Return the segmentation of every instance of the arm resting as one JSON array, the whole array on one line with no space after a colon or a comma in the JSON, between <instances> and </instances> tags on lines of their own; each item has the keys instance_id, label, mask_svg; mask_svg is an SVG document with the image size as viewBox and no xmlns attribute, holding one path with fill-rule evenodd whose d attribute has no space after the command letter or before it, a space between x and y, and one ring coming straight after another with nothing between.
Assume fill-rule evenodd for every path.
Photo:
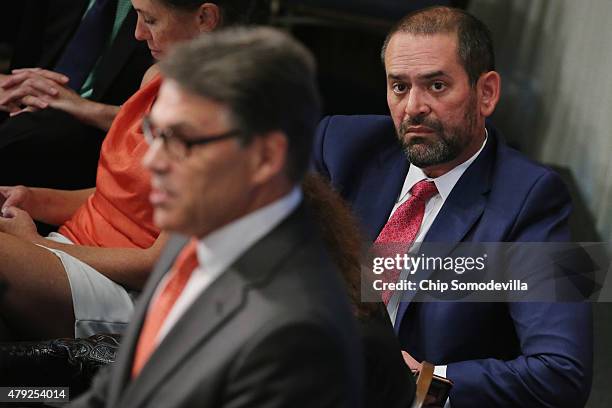
<instances>
[{"instance_id":1,"label":"arm resting","mask_svg":"<svg viewBox=\"0 0 612 408\"><path fill-rule=\"evenodd\" d=\"M86 201L88 197L94 193L95 188L71 191L40 188L30 188L31 193L27 203L22 208L27 211L33 219L53 225L60 225L70 219L76 210Z\"/></svg>"},{"instance_id":2,"label":"arm resting","mask_svg":"<svg viewBox=\"0 0 612 408\"><path fill-rule=\"evenodd\" d=\"M104 248L74 245L60 243L43 238L38 239L35 243L47 247L61 250L79 259L92 267L112 280L128 288L136 290L141 290L158 258L167 240L167 233L162 232L153 245L149 248L144 249L122 248Z\"/></svg>"},{"instance_id":3,"label":"arm resting","mask_svg":"<svg viewBox=\"0 0 612 408\"><path fill-rule=\"evenodd\" d=\"M447 366L447 377L455 382L450 395L450 401L453 408L488 406L554 407L556 408L585 406L591 386L593 357L592 352L592 320L591 305L586 303L544 303L526 302L510 304L510 310L521 343L522 355L510 361L491 359L475 360L452 363Z\"/></svg>"},{"instance_id":4,"label":"arm resting","mask_svg":"<svg viewBox=\"0 0 612 408\"><path fill-rule=\"evenodd\" d=\"M80 121L105 131L109 130L120 108L119 106L109 105L91 101L84 100L84 105L82 111L75 111L75 115Z\"/></svg>"}]
</instances>

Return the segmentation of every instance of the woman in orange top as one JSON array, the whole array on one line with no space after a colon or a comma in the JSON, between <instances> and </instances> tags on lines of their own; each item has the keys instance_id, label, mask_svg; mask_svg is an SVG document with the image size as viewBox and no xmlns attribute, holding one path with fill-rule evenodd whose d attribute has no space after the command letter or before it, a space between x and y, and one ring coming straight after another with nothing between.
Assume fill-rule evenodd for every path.
<instances>
[{"instance_id":1,"label":"woman in orange top","mask_svg":"<svg viewBox=\"0 0 612 408\"><path fill-rule=\"evenodd\" d=\"M3 322L20 338L79 337L102 331L117 332L128 322L133 306L128 291L142 288L166 240L166 235L154 226L148 197L150 189L149 176L139 163L147 149L141 130L141 119L151 108L162 80L153 68L144 76L142 88L123 105L108 133L102 147L95 189L68 191L18 187L0 187L0 201L4 201L0 223L0 283L6 283L6 292L0 295L0 315ZM214 29L231 16L230 11L210 2L187 0L131 0L138 14L135 38L147 42L153 56L159 59L176 43ZM61 226L58 232L44 238L38 235L32 219Z\"/></svg>"}]
</instances>

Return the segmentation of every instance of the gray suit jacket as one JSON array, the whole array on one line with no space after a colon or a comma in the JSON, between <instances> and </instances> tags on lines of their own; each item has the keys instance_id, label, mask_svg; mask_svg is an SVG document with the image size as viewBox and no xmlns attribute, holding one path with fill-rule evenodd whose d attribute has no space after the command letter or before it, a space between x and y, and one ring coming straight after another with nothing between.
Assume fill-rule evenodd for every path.
<instances>
[{"instance_id":1,"label":"gray suit jacket","mask_svg":"<svg viewBox=\"0 0 612 408\"><path fill-rule=\"evenodd\" d=\"M348 407L352 408L361 406L362 357L360 344L342 282L328 255L305 207L301 206L270 233L257 243L205 290L164 339L136 379L130 379L134 350L149 301L158 283L168 270L185 242L185 238L174 238L168 245L142 294L132 322L128 328L116 363L99 374L90 391L70 407L232 407Z\"/></svg>"}]
</instances>

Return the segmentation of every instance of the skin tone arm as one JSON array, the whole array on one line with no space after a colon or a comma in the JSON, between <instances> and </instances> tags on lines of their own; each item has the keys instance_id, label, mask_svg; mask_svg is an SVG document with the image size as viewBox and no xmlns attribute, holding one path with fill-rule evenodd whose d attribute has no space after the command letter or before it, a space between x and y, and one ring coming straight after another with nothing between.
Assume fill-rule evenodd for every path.
<instances>
[{"instance_id":1,"label":"skin tone arm","mask_svg":"<svg viewBox=\"0 0 612 408\"><path fill-rule=\"evenodd\" d=\"M7 282L7 291L0 300L0 316L12 330L16 331L23 338L41 339L59 337L72 337L74 333L74 319L70 286L65 269L57 256L50 251L33 243L38 243L46 246L60 249L76 257L89 264L108 277L131 288L141 289L168 238L163 232L149 249L97 248L60 244L44 239L37 234L32 220L26 212L11 206L8 210L9 218L0 218L0 260L0 280Z\"/></svg>"},{"instance_id":2,"label":"skin tone arm","mask_svg":"<svg viewBox=\"0 0 612 408\"><path fill-rule=\"evenodd\" d=\"M63 78L52 76L53 72L37 69L26 69L22 70L15 70L11 80L9 76L0 76L0 109L10 111L12 116L28 111L34 111L50 107L61 110L71 114L82 122L106 131L110 129L113 121L120 109L120 106L108 105L84 99L63 84L67 82ZM146 71L141 82L141 87L149 82L160 71L156 63ZM23 110L15 109L15 104L19 97L22 104L27 105ZM22 84L22 86L9 93L6 89Z\"/></svg>"},{"instance_id":3,"label":"skin tone arm","mask_svg":"<svg viewBox=\"0 0 612 408\"><path fill-rule=\"evenodd\" d=\"M114 281L130 289L138 290L142 289L161 252L167 241L168 235L162 232L155 242L150 248L144 249L120 248L104 248L65 244L49 240L39 236L34 238L31 242L47 247L61 250L83 261Z\"/></svg>"},{"instance_id":4,"label":"skin tone arm","mask_svg":"<svg viewBox=\"0 0 612 408\"><path fill-rule=\"evenodd\" d=\"M119 111L120 106L108 105L91 101L80 97L76 93L72 94L72 90L66 89L60 93L67 95L47 101L50 107L62 110L73 115L82 122L105 131L109 130L115 117Z\"/></svg>"},{"instance_id":5,"label":"skin tone arm","mask_svg":"<svg viewBox=\"0 0 612 408\"><path fill-rule=\"evenodd\" d=\"M38 245L61 250L79 259L114 281L132 289L138 290L142 288L160 253L167 240L167 235L162 232L151 247L145 249L123 248L103 248L59 243L42 237L38 233L32 218L26 211L16 207L5 207L4 218L0 219L0 231Z\"/></svg>"},{"instance_id":6,"label":"skin tone arm","mask_svg":"<svg viewBox=\"0 0 612 408\"><path fill-rule=\"evenodd\" d=\"M83 122L106 131L109 129L120 107L91 101L83 98L74 91L66 86L68 78L61 74L39 68L26 68L12 71L12 75L0 77L0 109L10 112L12 116L28 111L34 111L50 107L67 112ZM18 107L22 105L26 105L22 110Z\"/></svg>"},{"instance_id":7,"label":"skin tone arm","mask_svg":"<svg viewBox=\"0 0 612 408\"><path fill-rule=\"evenodd\" d=\"M88 197L94 193L95 188L71 191L67 190L60 190L41 188L30 188L22 186L17 186L13 187L0 187L0 194L5 200L2 206L2 212L12 206L20 208L26 211L33 219L53 225L60 225L67 221L82 204L86 201Z\"/></svg>"},{"instance_id":8,"label":"skin tone arm","mask_svg":"<svg viewBox=\"0 0 612 408\"><path fill-rule=\"evenodd\" d=\"M78 109L71 113L82 121L96 127L105 130L109 129L120 108L119 106L107 105L100 103L94 102L81 98L81 100L86 102L78 113ZM147 84L151 80L152 80L159 71L157 64L154 64L146 71L141 82L141 87ZM67 113L70 106L66 106Z\"/></svg>"},{"instance_id":9,"label":"skin tone arm","mask_svg":"<svg viewBox=\"0 0 612 408\"><path fill-rule=\"evenodd\" d=\"M113 121L121 107L96 102L83 98L65 85L68 81L67 76L39 68L13 69L12 75L0 75L0 109L9 112L11 116L17 115L24 112L41 110L49 107L67 112L82 122L106 131L110 129ZM144 74L141 86L143 86L152 79L159 70L157 65L153 65ZM27 105L22 110L19 105Z\"/></svg>"},{"instance_id":10,"label":"skin tone arm","mask_svg":"<svg viewBox=\"0 0 612 408\"><path fill-rule=\"evenodd\" d=\"M63 244L48 240L40 236L36 230L33 219L56 225L60 225L69 219L79 206L83 204L96 189L69 191L18 186L16 187L0 187L0 194L6 198L2 208L3 218L0 223L0 231L19 237L36 244L65 251L86 263L115 281L131 288L140 289L144 283L165 242L165 234L161 235L156 241L153 246L145 250L137 249L102 248Z\"/></svg>"}]
</instances>

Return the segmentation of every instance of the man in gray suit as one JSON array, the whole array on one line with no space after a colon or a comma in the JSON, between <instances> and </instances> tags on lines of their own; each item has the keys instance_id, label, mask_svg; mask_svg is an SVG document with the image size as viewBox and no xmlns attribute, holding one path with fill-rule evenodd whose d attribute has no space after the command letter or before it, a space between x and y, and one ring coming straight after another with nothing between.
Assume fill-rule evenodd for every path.
<instances>
[{"instance_id":1,"label":"man in gray suit","mask_svg":"<svg viewBox=\"0 0 612 408\"><path fill-rule=\"evenodd\" d=\"M144 290L115 365L98 376L91 390L72 405L76 407L349 407L360 407L361 351L345 292L302 197L299 183L308 167L312 138L319 114L319 98L316 90L314 61L305 48L281 32L266 28L224 30L181 47L161 66L165 80L150 116L143 121L143 130L151 145L144 162L153 174L151 200L155 208L154 220L162 229L181 233L170 242Z\"/></svg>"}]
</instances>

